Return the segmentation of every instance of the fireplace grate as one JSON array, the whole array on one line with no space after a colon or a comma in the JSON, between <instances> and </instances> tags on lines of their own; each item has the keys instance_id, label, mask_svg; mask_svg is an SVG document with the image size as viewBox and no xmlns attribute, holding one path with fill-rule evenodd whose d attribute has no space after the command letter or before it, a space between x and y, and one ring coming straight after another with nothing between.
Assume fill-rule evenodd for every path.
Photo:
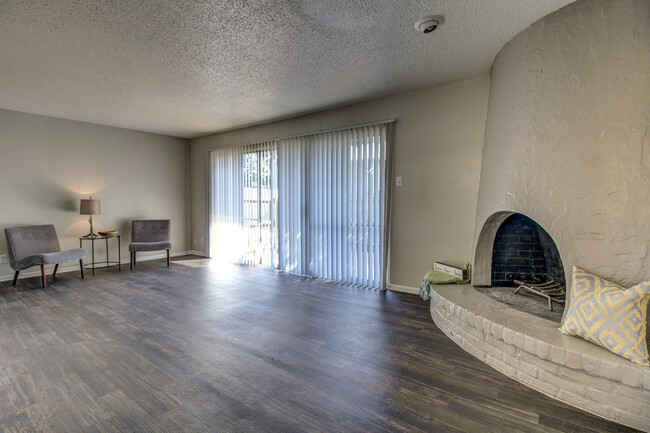
<instances>
[{"instance_id":1,"label":"fireplace grate","mask_svg":"<svg viewBox=\"0 0 650 433\"><path fill-rule=\"evenodd\" d=\"M551 280L545 283L541 284L528 283L517 280L513 281L518 285L517 289L513 292L516 294L521 290L546 298L548 301L549 310L553 312L553 306L552 301L564 305L566 293L565 292L564 284Z\"/></svg>"}]
</instances>

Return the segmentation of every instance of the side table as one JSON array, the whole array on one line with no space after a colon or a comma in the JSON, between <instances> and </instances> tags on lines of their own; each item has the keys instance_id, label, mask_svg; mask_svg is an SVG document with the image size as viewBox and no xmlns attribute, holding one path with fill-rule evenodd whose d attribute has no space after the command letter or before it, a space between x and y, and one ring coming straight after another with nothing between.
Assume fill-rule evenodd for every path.
<instances>
[{"instance_id":1,"label":"side table","mask_svg":"<svg viewBox=\"0 0 650 433\"><path fill-rule=\"evenodd\" d=\"M82 247L83 241L91 241L91 256L92 260L91 263L84 264L84 267L92 267L92 273L94 276L95 268L100 269L118 266L118 270L121 271L121 242L120 237L122 237L118 234L113 236L80 237L79 236L80 244L80 248L84 248ZM106 246L106 261L95 262L95 240L105 240ZM109 261L109 255L108 240L113 238L117 238L118 246L118 261Z\"/></svg>"}]
</instances>

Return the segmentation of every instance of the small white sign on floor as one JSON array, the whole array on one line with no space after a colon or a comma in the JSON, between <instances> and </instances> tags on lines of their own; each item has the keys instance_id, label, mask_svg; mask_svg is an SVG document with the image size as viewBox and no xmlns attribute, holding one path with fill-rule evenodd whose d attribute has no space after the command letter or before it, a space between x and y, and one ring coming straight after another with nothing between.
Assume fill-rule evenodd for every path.
<instances>
[{"instance_id":1,"label":"small white sign on floor","mask_svg":"<svg viewBox=\"0 0 650 433\"><path fill-rule=\"evenodd\" d=\"M464 269L446 264L439 262L434 262L434 269L462 279L467 279L467 271Z\"/></svg>"}]
</instances>

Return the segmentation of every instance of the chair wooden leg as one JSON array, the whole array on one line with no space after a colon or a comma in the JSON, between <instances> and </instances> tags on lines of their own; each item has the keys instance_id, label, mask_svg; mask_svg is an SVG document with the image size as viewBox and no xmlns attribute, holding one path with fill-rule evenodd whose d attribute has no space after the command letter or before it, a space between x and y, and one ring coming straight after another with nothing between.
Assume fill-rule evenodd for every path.
<instances>
[{"instance_id":1,"label":"chair wooden leg","mask_svg":"<svg viewBox=\"0 0 650 433\"><path fill-rule=\"evenodd\" d=\"M12 286L16 286L20 271L16 271L15 274L12 284Z\"/></svg>"},{"instance_id":2,"label":"chair wooden leg","mask_svg":"<svg viewBox=\"0 0 650 433\"><path fill-rule=\"evenodd\" d=\"M56 264L54 269L52 277L55 278L56 276L57 271L59 266L59 264Z\"/></svg>"},{"instance_id":3,"label":"chair wooden leg","mask_svg":"<svg viewBox=\"0 0 650 433\"><path fill-rule=\"evenodd\" d=\"M135 251L133 251L133 266L136 267L137 263L137 258L136 260L137 252Z\"/></svg>"},{"instance_id":4,"label":"chair wooden leg","mask_svg":"<svg viewBox=\"0 0 650 433\"><path fill-rule=\"evenodd\" d=\"M43 288L47 287L46 286L46 282L45 269L44 265L40 265L41 269L42 285Z\"/></svg>"},{"instance_id":5,"label":"chair wooden leg","mask_svg":"<svg viewBox=\"0 0 650 433\"><path fill-rule=\"evenodd\" d=\"M80 270L82 280L83 279L85 278L84 271L83 259L81 259L79 260L80 266Z\"/></svg>"},{"instance_id":6,"label":"chair wooden leg","mask_svg":"<svg viewBox=\"0 0 650 433\"><path fill-rule=\"evenodd\" d=\"M167 249L167 267L170 267L170 249Z\"/></svg>"}]
</instances>

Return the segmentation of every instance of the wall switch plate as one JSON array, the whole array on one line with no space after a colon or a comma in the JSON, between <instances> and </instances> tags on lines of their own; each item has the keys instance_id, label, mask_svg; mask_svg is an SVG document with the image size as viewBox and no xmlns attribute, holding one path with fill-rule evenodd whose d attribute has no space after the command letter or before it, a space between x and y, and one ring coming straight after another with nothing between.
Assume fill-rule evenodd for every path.
<instances>
[{"instance_id":1,"label":"wall switch plate","mask_svg":"<svg viewBox=\"0 0 650 433\"><path fill-rule=\"evenodd\" d=\"M0 263L7 263L7 255L5 254L0 254Z\"/></svg>"},{"instance_id":2,"label":"wall switch plate","mask_svg":"<svg viewBox=\"0 0 650 433\"><path fill-rule=\"evenodd\" d=\"M397 176L396 179L396 185L397 187L401 187L402 185L402 178L401 176Z\"/></svg>"},{"instance_id":3,"label":"wall switch plate","mask_svg":"<svg viewBox=\"0 0 650 433\"><path fill-rule=\"evenodd\" d=\"M197 246L197 241L195 238L193 242L194 246Z\"/></svg>"}]
</instances>

